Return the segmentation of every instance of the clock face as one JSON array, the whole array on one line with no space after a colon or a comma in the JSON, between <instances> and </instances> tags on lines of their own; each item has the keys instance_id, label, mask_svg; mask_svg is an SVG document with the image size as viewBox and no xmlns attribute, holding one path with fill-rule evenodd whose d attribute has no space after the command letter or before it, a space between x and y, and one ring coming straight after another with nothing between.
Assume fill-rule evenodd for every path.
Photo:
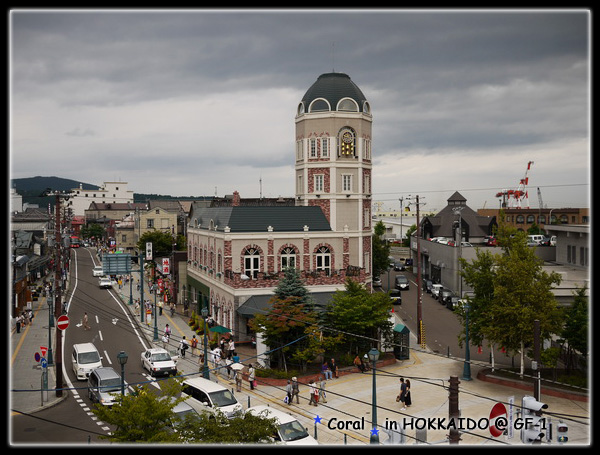
<instances>
[{"instance_id":1,"label":"clock face","mask_svg":"<svg viewBox=\"0 0 600 455\"><path fill-rule=\"evenodd\" d=\"M353 140L351 133L347 132L345 132L342 137L343 142L346 143L351 143Z\"/></svg>"}]
</instances>

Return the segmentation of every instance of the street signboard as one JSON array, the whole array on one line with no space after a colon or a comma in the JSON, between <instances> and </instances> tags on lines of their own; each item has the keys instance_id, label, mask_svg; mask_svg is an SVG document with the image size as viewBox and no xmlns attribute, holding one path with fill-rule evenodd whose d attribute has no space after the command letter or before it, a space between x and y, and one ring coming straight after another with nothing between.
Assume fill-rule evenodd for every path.
<instances>
[{"instance_id":1,"label":"street signboard","mask_svg":"<svg viewBox=\"0 0 600 455\"><path fill-rule=\"evenodd\" d=\"M68 316L65 315L61 315L57 320L57 328L61 330L65 330L68 326L69 324L69 320Z\"/></svg>"},{"instance_id":2,"label":"street signboard","mask_svg":"<svg viewBox=\"0 0 600 455\"><path fill-rule=\"evenodd\" d=\"M128 254L103 254L102 259L103 273L106 275L114 275L129 274L131 271L131 255L127 253Z\"/></svg>"},{"instance_id":3,"label":"street signboard","mask_svg":"<svg viewBox=\"0 0 600 455\"><path fill-rule=\"evenodd\" d=\"M146 254L145 259L148 260L152 260L153 258L152 242L147 242L146 245Z\"/></svg>"},{"instance_id":4,"label":"street signboard","mask_svg":"<svg viewBox=\"0 0 600 455\"><path fill-rule=\"evenodd\" d=\"M163 258L162 261L162 265L163 271L161 272L165 275L169 274L170 272L170 262L169 258Z\"/></svg>"}]
</instances>

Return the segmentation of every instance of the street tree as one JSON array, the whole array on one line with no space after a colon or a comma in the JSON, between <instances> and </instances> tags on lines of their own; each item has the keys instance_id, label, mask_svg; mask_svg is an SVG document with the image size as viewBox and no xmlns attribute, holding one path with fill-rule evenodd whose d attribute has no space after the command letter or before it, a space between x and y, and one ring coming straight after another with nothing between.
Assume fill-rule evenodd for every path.
<instances>
[{"instance_id":1,"label":"street tree","mask_svg":"<svg viewBox=\"0 0 600 455\"><path fill-rule=\"evenodd\" d=\"M572 306L566 311L564 328L561 334L562 338L567 342L568 349L567 364L567 369L572 368L571 360L573 351L577 352L587 359L589 346L589 303L587 293L587 286L582 288L578 288L574 295L574 300Z\"/></svg>"},{"instance_id":2,"label":"street tree","mask_svg":"<svg viewBox=\"0 0 600 455\"><path fill-rule=\"evenodd\" d=\"M174 244L174 239L170 232L166 232L154 229L156 230L148 231L141 235L136 247L141 251L145 251L147 242L152 243L153 255L157 257L168 256L172 253L173 250L180 251L185 248L185 237L178 235Z\"/></svg>"},{"instance_id":3,"label":"street tree","mask_svg":"<svg viewBox=\"0 0 600 455\"><path fill-rule=\"evenodd\" d=\"M489 263L489 257L483 268L483 257L478 255L480 268L477 280L481 280L475 292L475 299L482 304L484 311L476 320L480 327L476 333L483 336L493 345L499 345L512 352L520 354L520 376L524 375L524 365L525 347L533 343L534 321L539 319L542 338L547 339L552 334L559 334L562 326L562 313L552 292L553 287L560 284L561 278L556 272L548 273L542 269L542 260L537 257L533 248L527 246L525 233L518 231L504 222L504 213L501 211L498 229L498 243L504 252L493 256L493 264ZM467 277L471 271L467 264L463 276ZM486 280L492 284L483 284ZM469 330L471 320L469 316Z\"/></svg>"},{"instance_id":4,"label":"street tree","mask_svg":"<svg viewBox=\"0 0 600 455\"><path fill-rule=\"evenodd\" d=\"M374 232L372 236L372 263L373 277L378 277L385 272L386 272L389 267L390 245L386 242L384 237L385 231L385 225L381 220L374 226Z\"/></svg>"},{"instance_id":5,"label":"street tree","mask_svg":"<svg viewBox=\"0 0 600 455\"><path fill-rule=\"evenodd\" d=\"M328 308L326 316L327 326L338 331L343 335L343 339L348 353L353 354L361 350L367 350L373 346L373 339L379 339L380 335L390 342L392 336L393 324L390 320L390 312L393 307L389 294L380 292L371 293L362 284L347 278L344 291L336 291Z\"/></svg>"}]
</instances>

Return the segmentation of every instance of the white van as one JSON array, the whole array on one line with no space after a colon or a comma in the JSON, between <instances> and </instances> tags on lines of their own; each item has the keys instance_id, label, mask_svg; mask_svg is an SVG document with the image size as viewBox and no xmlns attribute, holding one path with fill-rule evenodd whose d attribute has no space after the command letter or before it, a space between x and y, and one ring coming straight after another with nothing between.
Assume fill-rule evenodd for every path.
<instances>
[{"instance_id":1,"label":"white van","mask_svg":"<svg viewBox=\"0 0 600 455\"><path fill-rule=\"evenodd\" d=\"M278 433L276 436L276 443L288 445L317 445L318 443L314 438L310 436L307 430L296 418L289 414L264 405L260 405L248 409L247 411L254 415L269 418L276 418L278 425Z\"/></svg>"},{"instance_id":2,"label":"white van","mask_svg":"<svg viewBox=\"0 0 600 455\"><path fill-rule=\"evenodd\" d=\"M103 268L103 266L99 265L101 266L95 266L93 269L93 276L96 277L100 277L104 275Z\"/></svg>"},{"instance_id":3,"label":"white van","mask_svg":"<svg viewBox=\"0 0 600 455\"><path fill-rule=\"evenodd\" d=\"M72 356L72 364L73 370L78 380L86 380L89 376L92 370L96 368L102 367L102 358L93 343L82 343L73 345Z\"/></svg>"},{"instance_id":4,"label":"white van","mask_svg":"<svg viewBox=\"0 0 600 455\"><path fill-rule=\"evenodd\" d=\"M207 379L198 377L185 380L183 384L182 395L191 397L184 401L192 406L198 413L207 412L216 413L218 408L228 418L232 418L239 413L241 414L243 410L242 406L231 391L223 386Z\"/></svg>"},{"instance_id":5,"label":"white van","mask_svg":"<svg viewBox=\"0 0 600 455\"><path fill-rule=\"evenodd\" d=\"M528 243L534 243L539 245L540 243L544 238L544 236L542 235L528 235L527 238Z\"/></svg>"}]
</instances>

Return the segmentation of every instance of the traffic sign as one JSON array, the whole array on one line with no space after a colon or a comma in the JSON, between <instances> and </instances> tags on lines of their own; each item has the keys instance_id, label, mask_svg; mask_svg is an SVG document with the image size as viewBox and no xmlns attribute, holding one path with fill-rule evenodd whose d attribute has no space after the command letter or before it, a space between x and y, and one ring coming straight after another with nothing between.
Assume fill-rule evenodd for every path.
<instances>
[{"instance_id":1,"label":"traffic sign","mask_svg":"<svg viewBox=\"0 0 600 455\"><path fill-rule=\"evenodd\" d=\"M48 348L44 346L40 346L41 353L42 357L46 357L47 351L48 353Z\"/></svg>"},{"instance_id":2,"label":"traffic sign","mask_svg":"<svg viewBox=\"0 0 600 455\"><path fill-rule=\"evenodd\" d=\"M61 315L57 320L57 328L61 330L65 330L68 327L69 323L69 319L67 315Z\"/></svg>"},{"instance_id":3,"label":"traffic sign","mask_svg":"<svg viewBox=\"0 0 600 455\"><path fill-rule=\"evenodd\" d=\"M36 352L34 356L35 361L39 363L41 359L42 358L38 352Z\"/></svg>"},{"instance_id":4,"label":"traffic sign","mask_svg":"<svg viewBox=\"0 0 600 455\"><path fill-rule=\"evenodd\" d=\"M47 360L46 358L42 358L41 360L41 364L42 368L47 368Z\"/></svg>"}]
</instances>

